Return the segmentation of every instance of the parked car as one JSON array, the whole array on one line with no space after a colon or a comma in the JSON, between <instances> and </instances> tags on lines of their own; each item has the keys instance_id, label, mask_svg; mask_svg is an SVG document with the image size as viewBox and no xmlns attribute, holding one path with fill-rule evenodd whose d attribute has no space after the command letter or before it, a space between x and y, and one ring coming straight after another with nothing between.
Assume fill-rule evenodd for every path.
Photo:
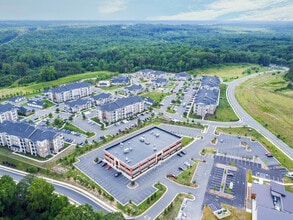
<instances>
[{"instance_id":1,"label":"parked car","mask_svg":"<svg viewBox=\"0 0 293 220\"><path fill-rule=\"evenodd\" d=\"M178 167L179 171L184 171L184 169L182 167Z\"/></svg>"},{"instance_id":2,"label":"parked car","mask_svg":"<svg viewBox=\"0 0 293 220\"><path fill-rule=\"evenodd\" d=\"M116 177L119 177L122 173L121 172L117 172L113 175Z\"/></svg>"},{"instance_id":3,"label":"parked car","mask_svg":"<svg viewBox=\"0 0 293 220\"><path fill-rule=\"evenodd\" d=\"M182 150L180 153L184 155L186 155L186 152Z\"/></svg>"},{"instance_id":4,"label":"parked car","mask_svg":"<svg viewBox=\"0 0 293 220\"><path fill-rule=\"evenodd\" d=\"M112 167L109 165L107 168L107 170L110 170Z\"/></svg>"},{"instance_id":5,"label":"parked car","mask_svg":"<svg viewBox=\"0 0 293 220\"><path fill-rule=\"evenodd\" d=\"M167 174L167 177L176 179L178 177L174 174Z\"/></svg>"},{"instance_id":6,"label":"parked car","mask_svg":"<svg viewBox=\"0 0 293 220\"><path fill-rule=\"evenodd\" d=\"M228 171L227 176L233 177L235 175L233 173L229 172Z\"/></svg>"},{"instance_id":7,"label":"parked car","mask_svg":"<svg viewBox=\"0 0 293 220\"><path fill-rule=\"evenodd\" d=\"M102 167L105 167L107 164L105 161L102 165Z\"/></svg>"},{"instance_id":8,"label":"parked car","mask_svg":"<svg viewBox=\"0 0 293 220\"><path fill-rule=\"evenodd\" d=\"M266 152L265 155L268 157L273 157L273 156L270 152Z\"/></svg>"},{"instance_id":9,"label":"parked car","mask_svg":"<svg viewBox=\"0 0 293 220\"><path fill-rule=\"evenodd\" d=\"M180 152L176 154L179 155L177 156L182 157L182 154Z\"/></svg>"}]
</instances>

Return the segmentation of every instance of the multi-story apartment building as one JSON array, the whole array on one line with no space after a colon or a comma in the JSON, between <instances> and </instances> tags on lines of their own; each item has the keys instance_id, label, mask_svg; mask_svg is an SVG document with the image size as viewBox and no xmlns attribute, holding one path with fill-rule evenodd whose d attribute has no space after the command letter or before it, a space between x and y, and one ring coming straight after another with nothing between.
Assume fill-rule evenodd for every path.
<instances>
[{"instance_id":1,"label":"multi-story apartment building","mask_svg":"<svg viewBox=\"0 0 293 220\"><path fill-rule=\"evenodd\" d=\"M16 121L18 118L17 107L14 106L8 103L9 104L0 104L0 123L2 123L7 120L14 121Z\"/></svg>"},{"instance_id":2,"label":"multi-story apartment building","mask_svg":"<svg viewBox=\"0 0 293 220\"><path fill-rule=\"evenodd\" d=\"M68 111L73 113L76 112L82 112L80 111L88 109L92 107L92 101L88 99L79 99L77 100L71 101L66 103L65 106L65 107Z\"/></svg>"},{"instance_id":3,"label":"multi-story apartment building","mask_svg":"<svg viewBox=\"0 0 293 220\"><path fill-rule=\"evenodd\" d=\"M125 98L120 98L113 102L98 106L97 111L97 115L100 120L104 122L111 123L116 122L116 121L128 118L141 112L144 110L144 100L142 97L138 96L133 96Z\"/></svg>"},{"instance_id":4,"label":"multi-story apartment building","mask_svg":"<svg viewBox=\"0 0 293 220\"><path fill-rule=\"evenodd\" d=\"M91 97L92 100L94 105L102 105L106 103L108 103L114 100L114 98L111 93L101 93L97 95Z\"/></svg>"},{"instance_id":5,"label":"multi-story apartment building","mask_svg":"<svg viewBox=\"0 0 293 220\"><path fill-rule=\"evenodd\" d=\"M53 131L48 130L44 130L22 122L17 122L5 121L0 124L0 146L7 146L11 150L16 152L27 153L37 156L43 157L47 157L48 155L58 153L60 149L64 148L64 142L63 137L61 133L57 133Z\"/></svg>"},{"instance_id":6,"label":"multi-story apartment building","mask_svg":"<svg viewBox=\"0 0 293 220\"><path fill-rule=\"evenodd\" d=\"M208 89L199 89L195 97L194 104L194 113L199 116L203 117L207 114L213 115L214 114L219 103L219 90L217 89L210 90Z\"/></svg>"},{"instance_id":7,"label":"multi-story apartment building","mask_svg":"<svg viewBox=\"0 0 293 220\"><path fill-rule=\"evenodd\" d=\"M71 100L74 100L79 99L79 98L88 96L92 94L92 90L91 85L90 83L83 82L81 83L74 83L63 85L59 87L55 88L52 88L44 92L47 97L52 101L57 103L64 102Z\"/></svg>"}]
</instances>

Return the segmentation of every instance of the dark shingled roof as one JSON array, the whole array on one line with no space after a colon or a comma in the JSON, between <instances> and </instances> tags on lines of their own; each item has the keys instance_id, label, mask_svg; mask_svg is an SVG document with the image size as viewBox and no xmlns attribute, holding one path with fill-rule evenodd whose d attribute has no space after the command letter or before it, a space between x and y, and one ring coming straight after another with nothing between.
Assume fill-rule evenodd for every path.
<instances>
[{"instance_id":1,"label":"dark shingled roof","mask_svg":"<svg viewBox=\"0 0 293 220\"><path fill-rule=\"evenodd\" d=\"M216 104L218 99L219 90L200 89L196 95L195 99L195 103L198 104L202 103L206 105Z\"/></svg>"},{"instance_id":2,"label":"dark shingled roof","mask_svg":"<svg viewBox=\"0 0 293 220\"><path fill-rule=\"evenodd\" d=\"M151 74L158 75L163 75L167 73L163 71L162 71L155 71Z\"/></svg>"},{"instance_id":3,"label":"dark shingled roof","mask_svg":"<svg viewBox=\"0 0 293 220\"><path fill-rule=\"evenodd\" d=\"M129 96L131 97L124 98L120 98L113 102L102 105L98 108L103 111L113 111L120 108L143 101L143 98L139 96Z\"/></svg>"},{"instance_id":4,"label":"dark shingled roof","mask_svg":"<svg viewBox=\"0 0 293 220\"><path fill-rule=\"evenodd\" d=\"M60 86L61 87L52 88L46 91L48 92L61 93L63 92L72 90L86 87L90 87L92 85L89 83L85 82L82 82L78 83L72 83Z\"/></svg>"},{"instance_id":5,"label":"dark shingled roof","mask_svg":"<svg viewBox=\"0 0 293 220\"><path fill-rule=\"evenodd\" d=\"M109 93L101 93L99 94L91 97L95 100L98 100L108 98L112 95Z\"/></svg>"},{"instance_id":6,"label":"dark shingled roof","mask_svg":"<svg viewBox=\"0 0 293 220\"><path fill-rule=\"evenodd\" d=\"M177 78L181 77L185 77L190 78L191 77L188 73L184 72L179 72L181 73L177 73L176 72L175 77L179 77Z\"/></svg>"},{"instance_id":7,"label":"dark shingled roof","mask_svg":"<svg viewBox=\"0 0 293 220\"><path fill-rule=\"evenodd\" d=\"M114 77L111 81L113 83L129 83L130 80L128 76L118 76Z\"/></svg>"},{"instance_id":8,"label":"dark shingled roof","mask_svg":"<svg viewBox=\"0 0 293 220\"><path fill-rule=\"evenodd\" d=\"M81 106L79 105L84 105L89 102L91 101L88 99L78 99L73 101L67 102L66 101L66 105L70 107Z\"/></svg>"},{"instance_id":9,"label":"dark shingled roof","mask_svg":"<svg viewBox=\"0 0 293 220\"><path fill-rule=\"evenodd\" d=\"M257 219L262 220L276 219L283 220L291 220L293 219L293 215L288 213L286 213L273 209L260 206L258 206L257 209Z\"/></svg>"},{"instance_id":10,"label":"dark shingled roof","mask_svg":"<svg viewBox=\"0 0 293 220\"><path fill-rule=\"evenodd\" d=\"M167 79L163 78L158 78L154 80L152 80L153 82L158 84L167 82Z\"/></svg>"},{"instance_id":11,"label":"dark shingled roof","mask_svg":"<svg viewBox=\"0 0 293 220\"><path fill-rule=\"evenodd\" d=\"M30 100L26 103L30 104L44 107L44 103L40 102L42 101L36 100Z\"/></svg>"},{"instance_id":12,"label":"dark shingled roof","mask_svg":"<svg viewBox=\"0 0 293 220\"><path fill-rule=\"evenodd\" d=\"M10 135L19 136L17 137L23 138L30 139L35 142L36 141L42 141L46 139L53 139L57 133L56 133L52 131L44 130L39 128L35 128L35 127L29 124L21 122L17 122L5 121L1 124L0 125L0 132L2 133L6 133Z\"/></svg>"},{"instance_id":13,"label":"dark shingled roof","mask_svg":"<svg viewBox=\"0 0 293 220\"><path fill-rule=\"evenodd\" d=\"M23 96L15 96L11 98L10 97L9 101L14 102L18 101L20 99L25 99L25 97Z\"/></svg>"},{"instance_id":14,"label":"dark shingled roof","mask_svg":"<svg viewBox=\"0 0 293 220\"><path fill-rule=\"evenodd\" d=\"M141 90L143 87L140 85L132 85L128 87L126 87L127 90L132 91Z\"/></svg>"},{"instance_id":15,"label":"dark shingled roof","mask_svg":"<svg viewBox=\"0 0 293 220\"><path fill-rule=\"evenodd\" d=\"M201 81L201 85L204 86L214 87L217 86L217 88L220 84L220 80L219 77L213 76L203 76Z\"/></svg>"},{"instance_id":16,"label":"dark shingled roof","mask_svg":"<svg viewBox=\"0 0 293 220\"><path fill-rule=\"evenodd\" d=\"M0 104L0 113L5 113L3 112L12 111L10 110L17 108L9 103L6 104Z\"/></svg>"}]
</instances>

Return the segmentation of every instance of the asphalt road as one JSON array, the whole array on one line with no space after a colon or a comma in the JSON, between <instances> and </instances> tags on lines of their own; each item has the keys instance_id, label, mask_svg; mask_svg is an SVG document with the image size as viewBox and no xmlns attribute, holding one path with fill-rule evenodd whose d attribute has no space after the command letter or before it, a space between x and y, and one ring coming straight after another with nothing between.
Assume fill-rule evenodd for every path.
<instances>
[{"instance_id":1,"label":"asphalt road","mask_svg":"<svg viewBox=\"0 0 293 220\"><path fill-rule=\"evenodd\" d=\"M99 204L82 193L75 190L62 184L62 185L55 183L49 181L54 187L56 192L60 194L65 195L79 204L88 204L92 206L94 210L101 211L102 211L103 209L104 213L109 213L110 210L107 209L100 204ZM26 175L19 172L10 170L9 168L9 171L6 167L0 166L0 176L7 175L11 176L15 181L20 181Z\"/></svg>"},{"instance_id":2,"label":"asphalt road","mask_svg":"<svg viewBox=\"0 0 293 220\"><path fill-rule=\"evenodd\" d=\"M263 73L256 73L258 74L253 74L243 78L237 79L229 83L227 90L227 97L232 107L238 116L243 122L245 124L256 129L257 130L271 142L289 157L293 159L293 149L291 148L281 140L274 135L268 130L251 117L240 105L237 101L235 95L235 88L240 84L245 81L249 79L257 76Z\"/></svg>"}]
</instances>

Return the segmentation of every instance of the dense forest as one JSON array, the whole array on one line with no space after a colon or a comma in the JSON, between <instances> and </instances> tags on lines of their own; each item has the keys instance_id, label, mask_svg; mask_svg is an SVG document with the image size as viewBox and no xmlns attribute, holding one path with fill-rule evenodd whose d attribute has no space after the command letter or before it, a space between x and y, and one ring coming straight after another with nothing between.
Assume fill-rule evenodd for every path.
<instances>
[{"instance_id":1,"label":"dense forest","mask_svg":"<svg viewBox=\"0 0 293 220\"><path fill-rule=\"evenodd\" d=\"M134 72L141 69L148 68L172 72L188 71L197 68L207 67L214 64L231 63L253 63L266 66L272 63L282 65L288 65L293 58L293 23L285 23L269 24L265 23L251 24L239 24L235 23L214 25L184 24L179 25L161 24L106 25L86 24L73 24L43 23L23 24L19 23L7 24L0 21L0 87L9 86L17 79L20 85L32 82L49 81L68 75L90 71L106 70L115 72L126 73Z\"/></svg>"},{"instance_id":2,"label":"dense forest","mask_svg":"<svg viewBox=\"0 0 293 220\"><path fill-rule=\"evenodd\" d=\"M48 220L70 220L74 219L83 220L120 220L124 219L121 213L113 213L105 214L94 211L90 205L84 205L76 206L70 204L67 197L53 193L54 187L43 179L38 178L34 176L29 175L16 184L10 176L5 175L0 178L0 219L7 220L29 219Z\"/></svg>"}]
</instances>

